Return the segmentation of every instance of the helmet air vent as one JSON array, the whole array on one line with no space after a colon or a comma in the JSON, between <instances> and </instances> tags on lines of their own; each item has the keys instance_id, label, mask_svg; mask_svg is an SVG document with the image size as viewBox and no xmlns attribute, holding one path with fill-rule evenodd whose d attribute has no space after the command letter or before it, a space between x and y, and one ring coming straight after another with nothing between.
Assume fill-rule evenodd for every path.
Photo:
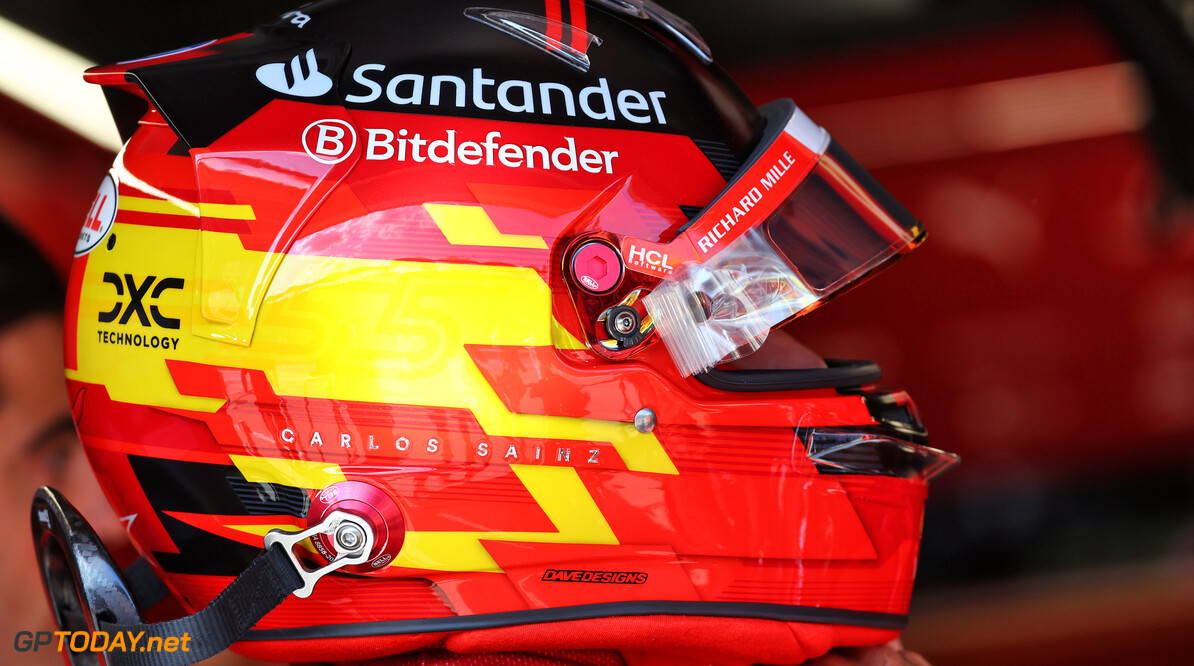
<instances>
[{"instance_id":1,"label":"helmet air vent","mask_svg":"<svg viewBox=\"0 0 1194 666\"><path fill-rule=\"evenodd\" d=\"M592 46L599 46L602 41L599 37L567 23L534 14L492 8L470 7L464 10L465 16L477 22L494 28L540 49L582 72L587 72L591 66L587 51Z\"/></svg>"}]
</instances>

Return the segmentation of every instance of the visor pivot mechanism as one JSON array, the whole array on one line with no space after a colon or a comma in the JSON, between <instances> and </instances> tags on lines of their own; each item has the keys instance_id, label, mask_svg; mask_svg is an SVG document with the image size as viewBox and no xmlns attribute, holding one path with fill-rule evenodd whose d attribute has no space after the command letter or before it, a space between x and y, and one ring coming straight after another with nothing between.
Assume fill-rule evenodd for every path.
<instances>
[{"instance_id":1,"label":"visor pivot mechanism","mask_svg":"<svg viewBox=\"0 0 1194 666\"><path fill-rule=\"evenodd\" d=\"M323 576L346 566L364 564L368 558L374 542L374 534L367 521L343 511L333 511L318 524L300 532L290 533L274 530L266 534L264 544L267 550L275 543L282 545L288 557L303 581L303 586L293 592L296 597L307 598L312 594L315 585ZM313 569L306 568L294 553L294 547L303 541L319 534L333 535L338 552L332 560L323 566Z\"/></svg>"},{"instance_id":2,"label":"visor pivot mechanism","mask_svg":"<svg viewBox=\"0 0 1194 666\"><path fill-rule=\"evenodd\" d=\"M573 254L570 264L573 278L586 291L593 294L601 294L609 292L621 281L623 270L622 260L615 248L603 241L589 241L579 247Z\"/></svg>"},{"instance_id":3,"label":"visor pivot mechanism","mask_svg":"<svg viewBox=\"0 0 1194 666\"><path fill-rule=\"evenodd\" d=\"M619 305L609 309L604 318L604 324L607 334L619 343L620 348L626 349L635 346L643 340L644 336L641 330L642 317L634 307L627 305Z\"/></svg>"}]
</instances>

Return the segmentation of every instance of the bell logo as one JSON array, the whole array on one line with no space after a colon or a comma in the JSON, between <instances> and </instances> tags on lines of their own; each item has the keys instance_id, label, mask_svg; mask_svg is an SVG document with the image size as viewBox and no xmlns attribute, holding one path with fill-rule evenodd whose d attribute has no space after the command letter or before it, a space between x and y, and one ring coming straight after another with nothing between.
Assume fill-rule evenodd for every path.
<instances>
[{"instance_id":1,"label":"bell logo","mask_svg":"<svg viewBox=\"0 0 1194 666\"><path fill-rule=\"evenodd\" d=\"M312 159L325 164L333 164L341 162L350 156L356 148L357 142L357 136L355 128L347 122L339 119L324 119L311 123L304 131L302 137L303 148Z\"/></svg>"},{"instance_id":2,"label":"bell logo","mask_svg":"<svg viewBox=\"0 0 1194 666\"><path fill-rule=\"evenodd\" d=\"M115 180L110 173L104 178L88 212L76 243L75 256L81 256L89 253L98 246L111 230L115 219L118 206L118 194Z\"/></svg>"},{"instance_id":3,"label":"bell logo","mask_svg":"<svg viewBox=\"0 0 1194 666\"><path fill-rule=\"evenodd\" d=\"M299 97L313 98L322 96L331 90L333 86L332 79L318 70L314 49L308 49L302 57L296 55L289 63L289 69L286 63L271 63L263 65L256 70L256 79L268 88L277 92Z\"/></svg>"}]
</instances>

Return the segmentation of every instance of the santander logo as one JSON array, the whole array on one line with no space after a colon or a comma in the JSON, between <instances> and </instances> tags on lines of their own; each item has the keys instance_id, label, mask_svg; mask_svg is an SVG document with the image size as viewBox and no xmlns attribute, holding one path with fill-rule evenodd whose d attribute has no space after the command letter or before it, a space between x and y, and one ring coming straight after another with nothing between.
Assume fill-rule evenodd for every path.
<instances>
[{"instance_id":1,"label":"santander logo","mask_svg":"<svg viewBox=\"0 0 1194 666\"><path fill-rule=\"evenodd\" d=\"M349 82L343 82L343 102L353 105L385 102L397 106L423 106L491 111L521 114L563 115L608 121L626 121L636 124L669 124L664 109L666 90L617 89L603 76L595 84L577 90L575 85L555 81L533 82L528 80L489 78L481 67L472 68L471 77L442 74L388 73L386 64L366 63L356 67ZM316 98L327 94L335 85L331 77L319 71L314 47L286 62L268 63L257 68L256 77L261 84L276 92L301 98Z\"/></svg>"},{"instance_id":2,"label":"santander logo","mask_svg":"<svg viewBox=\"0 0 1194 666\"><path fill-rule=\"evenodd\" d=\"M300 56L296 55L289 63L271 63L263 65L256 70L256 79L270 89L280 93L301 97L319 97L330 91L333 86L332 79L318 70L314 48L307 50L300 61Z\"/></svg>"}]
</instances>

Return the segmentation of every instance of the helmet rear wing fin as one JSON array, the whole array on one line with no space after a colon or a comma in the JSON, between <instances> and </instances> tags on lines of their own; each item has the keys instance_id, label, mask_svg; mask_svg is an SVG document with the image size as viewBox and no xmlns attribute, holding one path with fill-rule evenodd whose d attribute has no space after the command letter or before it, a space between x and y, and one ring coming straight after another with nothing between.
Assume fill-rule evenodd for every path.
<instances>
[{"instance_id":1,"label":"helmet rear wing fin","mask_svg":"<svg viewBox=\"0 0 1194 666\"><path fill-rule=\"evenodd\" d=\"M207 147L276 98L288 96L262 83L260 71L268 67L284 67L296 59L306 66L308 53L318 72L333 72L332 76L318 74L332 82L337 79L348 51L347 43L304 43L274 32L240 35L142 59L92 68L85 73L85 80L119 92L109 96L109 105L125 139L148 108L132 104L124 93L130 93L158 110L172 129L189 148ZM312 97L305 88L299 100L323 104L340 105L335 86L330 84L320 95Z\"/></svg>"},{"instance_id":2,"label":"helmet rear wing fin","mask_svg":"<svg viewBox=\"0 0 1194 666\"><path fill-rule=\"evenodd\" d=\"M86 82L102 86L104 94L122 141L127 142L143 117L153 106L152 97L131 70L180 60L200 57L213 53L215 48L222 44L249 36L248 32L139 59L92 67L85 71L84 78Z\"/></svg>"}]
</instances>

